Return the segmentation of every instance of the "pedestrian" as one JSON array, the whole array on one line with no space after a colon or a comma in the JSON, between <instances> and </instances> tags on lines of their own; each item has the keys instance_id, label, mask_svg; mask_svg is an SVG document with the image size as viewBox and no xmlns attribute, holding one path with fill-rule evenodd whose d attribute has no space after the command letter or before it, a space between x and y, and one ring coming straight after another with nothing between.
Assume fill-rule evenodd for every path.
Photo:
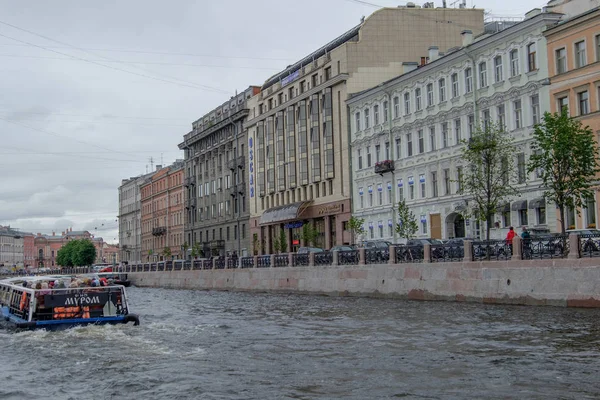
<instances>
[{"instance_id":1,"label":"pedestrian","mask_svg":"<svg viewBox=\"0 0 600 400\"><path fill-rule=\"evenodd\" d=\"M531 236L526 226L522 227L521 237L523 240L523 257L528 259L531 258Z\"/></svg>"},{"instance_id":2,"label":"pedestrian","mask_svg":"<svg viewBox=\"0 0 600 400\"><path fill-rule=\"evenodd\" d=\"M524 227L523 225L522 229L521 238L526 239L530 239L530 233L525 225Z\"/></svg>"},{"instance_id":3,"label":"pedestrian","mask_svg":"<svg viewBox=\"0 0 600 400\"><path fill-rule=\"evenodd\" d=\"M511 254L513 253L513 238L514 238L516 234L513 227L511 226L510 226L506 237L506 241L509 246L510 246Z\"/></svg>"}]
</instances>

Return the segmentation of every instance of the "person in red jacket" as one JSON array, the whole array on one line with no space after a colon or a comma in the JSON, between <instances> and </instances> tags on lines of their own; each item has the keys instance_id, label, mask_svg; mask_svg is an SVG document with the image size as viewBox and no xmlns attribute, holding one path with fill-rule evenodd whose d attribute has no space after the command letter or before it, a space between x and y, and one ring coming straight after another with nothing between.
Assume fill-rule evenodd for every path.
<instances>
[{"instance_id":1,"label":"person in red jacket","mask_svg":"<svg viewBox=\"0 0 600 400\"><path fill-rule=\"evenodd\" d=\"M513 227L511 226L510 226L506 237L506 241L509 246L510 246L511 252L512 254L513 250L513 238L514 238L516 234Z\"/></svg>"}]
</instances>

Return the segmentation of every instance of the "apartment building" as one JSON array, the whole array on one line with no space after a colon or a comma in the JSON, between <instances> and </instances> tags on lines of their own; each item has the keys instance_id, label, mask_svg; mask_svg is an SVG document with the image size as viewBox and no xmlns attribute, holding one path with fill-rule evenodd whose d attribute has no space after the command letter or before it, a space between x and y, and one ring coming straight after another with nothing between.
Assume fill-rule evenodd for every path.
<instances>
[{"instance_id":1,"label":"apartment building","mask_svg":"<svg viewBox=\"0 0 600 400\"><path fill-rule=\"evenodd\" d=\"M269 79L263 85L260 93L249 100L248 134L250 229L254 251L272 254L274 238L284 231L288 248L291 252L304 244L301 233L305 224L311 224L319 234L316 245L325 248L350 242L351 238L346 225L351 215L351 167L349 156L347 97L351 93L367 89L404 72L407 67L403 62L417 60L426 63L428 47L434 42L444 51L461 44L460 31L470 28L477 33L483 32L483 10L435 8L429 2L426 9L413 6L380 9L350 30Z\"/></svg>"},{"instance_id":2,"label":"apartment building","mask_svg":"<svg viewBox=\"0 0 600 400\"><path fill-rule=\"evenodd\" d=\"M558 111L563 107L568 107L570 115L578 118L584 126L589 126L596 134L600 134L600 8L597 7L582 14L571 18L544 32L547 43L548 60L550 75L550 110L554 112ZM579 228L597 227L598 203L599 196L597 188L594 197L587 202L587 206L578 214L575 210L567 210L566 217L566 226L572 229Z\"/></svg>"},{"instance_id":3,"label":"apartment building","mask_svg":"<svg viewBox=\"0 0 600 400\"><path fill-rule=\"evenodd\" d=\"M178 160L171 165L163 168L162 165L157 165L156 170L140 187L141 195L141 217L142 245L141 256L143 261L156 261L167 260L172 258L179 259L184 257L184 193L183 189L184 175L184 165L183 160Z\"/></svg>"},{"instance_id":4,"label":"apartment building","mask_svg":"<svg viewBox=\"0 0 600 400\"><path fill-rule=\"evenodd\" d=\"M201 245L203 256L222 256L228 254L247 255L249 245L249 207L246 176L248 161L246 157L247 132L243 125L249 113L247 104L250 98L260 92L260 87L251 86L194 122L192 126L192 131L185 135L179 148L185 151L185 190L186 194L185 237L190 249L196 243Z\"/></svg>"},{"instance_id":5,"label":"apartment building","mask_svg":"<svg viewBox=\"0 0 600 400\"><path fill-rule=\"evenodd\" d=\"M15 265L22 266L24 261L24 234L8 226L0 226L0 263L7 267Z\"/></svg>"},{"instance_id":6,"label":"apartment building","mask_svg":"<svg viewBox=\"0 0 600 400\"><path fill-rule=\"evenodd\" d=\"M429 49L429 63L418 68L414 62L413 70L376 87L353 96L348 102L350 117L354 215L365 219L366 239L382 239L399 242L395 229L397 214L392 207L403 198L417 217L420 237L446 238L463 237L480 237L484 224L469 219L470 198L458 193L460 177L465 166L461 158L462 140L469 138L475 128L493 121L503 126L515 139L518 150L512 161L516 164L518 179L515 183L522 193L502 207L491 230L494 237L504 237L508 226L526 225L544 230L555 230L554 207L545 203L537 174L528 174L526 168L534 126L544 111L550 110L546 42L542 32L557 23L562 15L553 13L541 13L539 9L529 13L524 21L492 34L487 33L474 37L470 30L462 31L462 45L441 56L434 42Z\"/></svg>"},{"instance_id":7,"label":"apartment building","mask_svg":"<svg viewBox=\"0 0 600 400\"><path fill-rule=\"evenodd\" d=\"M141 193L140 186L153 174L144 175L123 180L119 189L119 242L120 246L119 251L119 260L131 263L138 263L142 261L142 253L141 242L142 238L141 229Z\"/></svg>"}]
</instances>

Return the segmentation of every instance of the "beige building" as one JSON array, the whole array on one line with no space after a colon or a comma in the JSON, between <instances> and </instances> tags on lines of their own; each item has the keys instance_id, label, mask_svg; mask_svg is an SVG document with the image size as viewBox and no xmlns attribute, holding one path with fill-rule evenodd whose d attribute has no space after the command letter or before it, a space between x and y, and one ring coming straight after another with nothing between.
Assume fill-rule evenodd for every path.
<instances>
[{"instance_id":1,"label":"beige building","mask_svg":"<svg viewBox=\"0 0 600 400\"><path fill-rule=\"evenodd\" d=\"M564 106L568 107L570 115L578 118L584 126L589 126L595 133L600 134L600 8L596 8L585 13L567 20L548 30L544 34L547 41L548 67L550 74L550 107L552 112L556 112ZM567 229L597 228L598 202L600 195L597 189L594 197L579 214L572 210L567 210L565 225Z\"/></svg>"},{"instance_id":2,"label":"beige building","mask_svg":"<svg viewBox=\"0 0 600 400\"><path fill-rule=\"evenodd\" d=\"M319 233L315 246L326 248L351 242L350 234L345 227L351 215L351 198L352 194L348 136L348 113L345 101L350 93L362 91L401 74L411 67L406 62L418 60L426 64L429 45L436 43L442 53L461 44L461 31L470 30L477 34L483 32L483 9L420 8L412 6L380 9L352 29L266 81L259 94L251 98L248 104L250 112L246 126L248 130L250 223L253 248L260 253L273 253L273 238L283 229L287 239L288 250L294 250L304 244L301 235L304 224L312 224Z\"/></svg>"}]
</instances>

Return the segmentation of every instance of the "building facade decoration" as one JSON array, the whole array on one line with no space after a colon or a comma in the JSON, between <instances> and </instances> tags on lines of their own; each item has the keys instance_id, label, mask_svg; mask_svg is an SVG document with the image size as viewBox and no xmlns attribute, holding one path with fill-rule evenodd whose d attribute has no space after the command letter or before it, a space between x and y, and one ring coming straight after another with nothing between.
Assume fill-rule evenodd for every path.
<instances>
[{"instance_id":1,"label":"building facade decoration","mask_svg":"<svg viewBox=\"0 0 600 400\"><path fill-rule=\"evenodd\" d=\"M354 95L348 102L350 119L353 181L353 209L356 215L365 219L366 239L383 239L397 243L399 239L394 228L397 216L393 208L403 198L416 216L419 227L418 236L435 238L480 237L484 224L469 219L469 198L459 194L459 182L464 166L460 156L462 144L476 128L495 121L514 137L518 152L514 155L521 197L502 207L495 219L492 235L503 239L509 226L527 225L541 231L555 230L554 208L536 200L542 197L538 176L526 173L526 164L531 148L533 126L538 123L543 112L550 110L549 97L546 43L542 32L559 21L560 14L534 12L532 16L497 33L475 36L468 29L462 32L462 46L442 56L436 46L430 47L429 63L374 88ZM394 166L378 173L377 168L385 160L393 160Z\"/></svg>"}]
</instances>

